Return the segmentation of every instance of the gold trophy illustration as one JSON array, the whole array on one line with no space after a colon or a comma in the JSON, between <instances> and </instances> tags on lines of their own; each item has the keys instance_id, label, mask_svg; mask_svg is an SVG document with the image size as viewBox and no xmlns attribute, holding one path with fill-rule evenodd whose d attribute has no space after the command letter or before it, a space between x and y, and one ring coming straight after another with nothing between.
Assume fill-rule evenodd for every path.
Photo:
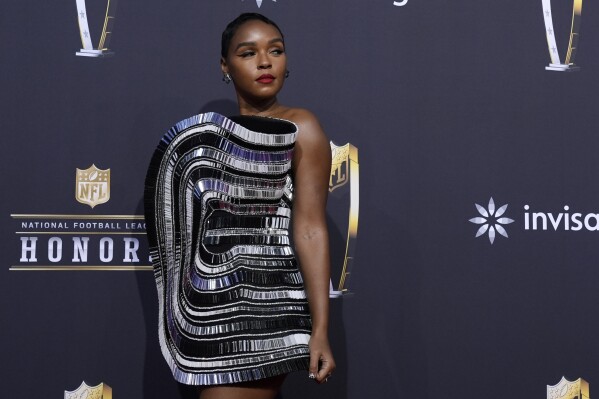
<instances>
[{"instance_id":1,"label":"gold trophy illustration","mask_svg":"<svg viewBox=\"0 0 599 399\"><path fill-rule=\"evenodd\" d=\"M581 20L582 0L573 0L573 9L569 42L565 58L562 60L559 54L558 47L556 42L553 17L551 9L551 0L542 0L547 41L551 60L551 63L545 68L546 70L567 72L578 71L580 68L574 64L574 60L578 45Z\"/></svg>"},{"instance_id":2,"label":"gold trophy illustration","mask_svg":"<svg viewBox=\"0 0 599 399\"><path fill-rule=\"evenodd\" d=\"M114 53L108 48L111 37L114 24L117 0L107 0L106 11L101 35L97 47L94 48L89 27L88 17L85 0L76 0L77 10L77 15L82 45L82 49L76 53L77 56L94 57L103 57L112 56Z\"/></svg>"}]
</instances>

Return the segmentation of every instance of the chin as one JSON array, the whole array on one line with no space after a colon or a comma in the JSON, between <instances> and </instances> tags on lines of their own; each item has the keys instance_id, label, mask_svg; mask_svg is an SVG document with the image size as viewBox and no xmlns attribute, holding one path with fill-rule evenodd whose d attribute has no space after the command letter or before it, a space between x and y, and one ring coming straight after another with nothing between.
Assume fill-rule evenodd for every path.
<instances>
[{"instance_id":1,"label":"chin","mask_svg":"<svg viewBox=\"0 0 599 399\"><path fill-rule=\"evenodd\" d=\"M279 87L265 87L260 90L256 90L251 93L254 97L261 99L266 99L274 97L281 91L282 87L283 86Z\"/></svg>"}]
</instances>

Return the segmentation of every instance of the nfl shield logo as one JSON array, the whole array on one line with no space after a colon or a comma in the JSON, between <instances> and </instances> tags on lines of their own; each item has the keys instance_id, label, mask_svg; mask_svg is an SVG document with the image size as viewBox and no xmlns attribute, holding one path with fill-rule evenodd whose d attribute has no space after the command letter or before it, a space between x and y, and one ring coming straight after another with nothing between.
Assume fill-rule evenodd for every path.
<instances>
[{"instance_id":1,"label":"nfl shield logo","mask_svg":"<svg viewBox=\"0 0 599 399\"><path fill-rule=\"evenodd\" d=\"M103 170L98 169L94 164L87 169L76 169L76 200L81 203L86 204L93 208L97 205L107 202L110 198L110 169Z\"/></svg>"},{"instance_id":2,"label":"nfl shield logo","mask_svg":"<svg viewBox=\"0 0 599 399\"><path fill-rule=\"evenodd\" d=\"M350 144L348 143L342 146L337 146L332 142L330 142L331 150L332 154L331 171L329 185L329 191L331 192L336 189L347 183L349 175L348 165L349 161Z\"/></svg>"},{"instance_id":3,"label":"nfl shield logo","mask_svg":"<svg viewBox=\"0 0 599 399\"><path fill-rule=\"evenodd\" d=\"M589 386L588 382L581 378L574 381L569 381L563 376L559 383L552 386L547 384L547 399L589 399Z\"/></svg>"},{"instance_id":4,"label":"nfl shield logo","mask_svg":"<svg viewBox=\"0 0 599 399\"><path fill-rule=\"evenodd\" d=\"M64 399L112 399L112 389L107 384L101 383L94 387L88 386L84 380L77 389L73 391L64 391Z\"/></svg>"}]
</instances>

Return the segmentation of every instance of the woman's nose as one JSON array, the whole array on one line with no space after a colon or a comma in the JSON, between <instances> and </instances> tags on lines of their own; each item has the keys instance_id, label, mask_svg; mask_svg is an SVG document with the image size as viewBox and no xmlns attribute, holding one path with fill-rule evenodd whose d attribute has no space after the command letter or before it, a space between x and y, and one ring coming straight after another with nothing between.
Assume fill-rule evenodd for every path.
<instances>
[{"instance_id":1,"label":"woman's nose","mask_svg":"<svg viewBox=\"0 0 599 399\"><path fill-rule=\"evenodd\" d=\"M259 54L258 64L258 68L261 69L268 69L272 67L272 63L270 61L269 57L265 54L261 54L260 56Z\"/></svg>"}]
</instances>

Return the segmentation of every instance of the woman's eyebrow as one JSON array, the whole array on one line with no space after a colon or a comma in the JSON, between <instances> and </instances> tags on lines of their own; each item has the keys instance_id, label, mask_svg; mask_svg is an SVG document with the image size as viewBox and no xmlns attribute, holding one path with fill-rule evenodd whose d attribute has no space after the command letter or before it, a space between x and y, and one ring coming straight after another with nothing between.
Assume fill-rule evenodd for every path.
<instances>
[{"instance_id":1,"label":"woman's eyebrow","mask_svg":"<svg viewBox=\"0 0 599 399\"><path fill-rule=\"evenodd\" d=\"M256 44L256 42L241 42L236 46L235 50L237 50L242 47L247 46L255 46Z\"/></svg>"},{"instance_id":2,"label":"woman's eyebrow","mask_svg":"<svg viewBox=\"0 0 599 399\"><path fill-rule=\"evenodd\" d=\"M247 46L256 46L256 42L240 42L235 48L235 50L237 50L242 47ZM281 38L274 38L269 41L268 44L272 44L277 42L284 43L283 39Z\"/></svg>"}]
</instances>

